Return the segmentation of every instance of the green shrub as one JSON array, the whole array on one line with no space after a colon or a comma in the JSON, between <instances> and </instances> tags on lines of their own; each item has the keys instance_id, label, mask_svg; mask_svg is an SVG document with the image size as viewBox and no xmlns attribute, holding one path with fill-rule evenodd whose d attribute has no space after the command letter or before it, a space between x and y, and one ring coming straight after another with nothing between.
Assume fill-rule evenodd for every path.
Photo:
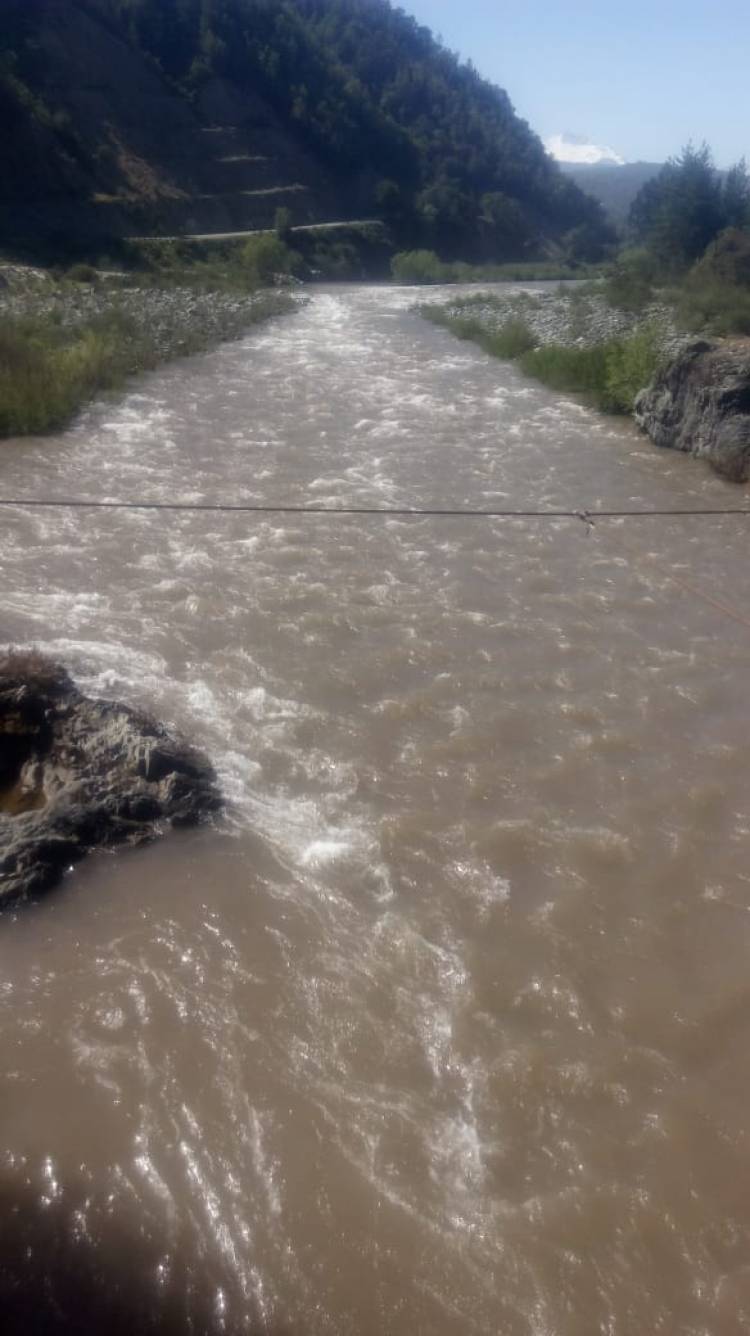
<instances>
[{"instance_id":1,"label":"green shrub","mask_svg":"<svg viewBox=\"0 0 750 1336\"><path fill-rule=\"evenodd\" d=\"M642 310L654 297L656 288L662 286L661 298L673 304L677 322L687 330L722 336L734 334L750 335L750 233L740 228L729 228L719 234L688 273L681 273L662 265L652 251L642 248L623 251L609 272L604 291L611 304L632 311Z\"/></svg>"},{"instance_id":2,"label":"green shrub","mask_svg":"<svg viewBox=\"0 0 750 1336\"><path fill-rule=\"evenodd\" d=\"M696 263L687 279L688 286L692 282L713 284L750 289L750 232L736 228L729 228L724 231L708 247L703 257Z\"/></svg>"},{"instance_id":3,"label":"green shrub","mask_svg":"<svg viewBox=\"0 0 750 1336\"><path fill-rule=\"evenodd\" d=\"M478 343L488 353L504 360L514 360L533 350L537 344L537 340L530 328L521 317L510 317L497 329L489 331L477 322L463 320L455 331L460 337L470 339Z\"/></svg>"},{"instance_id":4,"label":"green shrub","mask_svg":"<svg viewBox=\"0 0 750 1336\"><path fill-rule=\"evenodd\" d=\"M590 346L572 347L554 344L537 349L523 356L519 364L525 372L557 390L581 394L607 413L626 414L632 412L637 394L650 384L662 360L662 332L654 326L647 326L628 337Z\"/></svg>"},{"instance_id":5,"label":"green shrub","mask_svg":"<svg viewBox=\"0 0 750 1336\"><path fill-rule=\"evenodd\" d=\"M447 308L436 306L425 306L420 308L420 313L427 319L450 330L458 338L476 343L490 354L504 360L514 360L536 347L537 340L527 323L519 316L508 317L500 327L492 329L480 320L471 316L460 315ZM469 301L461 306L471 306L473 302Z\"/></svg>"},{"instance_id":6,"label":"green shrub","mask_svg":"<svg viewBox=\"0 0 750 1336\"><path fill-rule=\"evenodd\" d=\"M278 235L267 233L262 233L248 239L240 251L240 264L251 281L259 286L266 284L278 275L291 275L299 265L299 258Z\"/></svg>"},{"instance_id":7,"label":"green shrub","mask_svg":"<svg viewBox=\"0 0 750 1336\"><path fill-rule=\"evenodd\" d=\"M511 317L498 330L489 335L486 346L488 351L499 357L514 360L532 351L537 345L536 337L530 328L521 317Z\"/></svg>"},{"instance_id":8,"label":"green shrub","mask_svg":"<svg viewBox=\"0 0 750 1336\"><path fill-rule=\"evenodd\" d=\"M391 268L393 276L398 282L408 284L437 284L448 281L447 268L433 251L425 250L415 250L396 254L391 261Z\"/></svg>"},{"instance_id":9,"label":"green shrub","mask_svg":"<svg viewBox=\"0 0 750 1336\"><path fill-rule=\"evenodd\" d=\"M601 344L588 347L574 347L552 344L532 350L520 359L521 370L557 390L582 394L601 405L607 400L607 366L612 344Z\"/></svg>"},{"instance_id":10,"label":"green shrub","mask_svg":"<svg viewBox=\"0 0 750 1336\"><path fill-rule=\"evenodd\" d=\"M643 327L628 338L615 341L608 346L606 361L606 383L602 406L613 412L631 413L638 393L650 384L663 360L663 333L656 324Z\"/></svg>"},{"instance_id":11,"label":"green shrub","mask_svg":"<svg viewBox=\"0 0 750 1336\"><path fill-rule=\"evenodd\" d=\"M301 257L273 232L251 234L241 245L236 239L202 242L188 238L172 241L158 239L132 244L130 258L137 271L136 284L146 283L163 288L186 288L206 292L254 291L270 284L279 276L294 274L302 267Z\"/></svg>"},{"instance_id":12,"label":"green shrub","mask_svg":"<svg viewBox=\"0 0 750 1336\"><path fill-rule=\"evenodd\" d=\"M341 240L332 237L319 241L316 245L311 258L312 267L320 277L335 280L355 280L363 278L363 260L353 241Z\"/></svg>"},{"instance_id":13,"label":"green shrub","mask_svg":"<svg viewBox=\"0 0 750 1336\"><path fill-rule=\"evenodd\" d=\"M687 330L724 336L733 334L750 335L750 289L709 279L703 271L690 274L683 286L671 293L678 322Z\"/></svg>"},{"instance_id":14,"label":"green shrub","mask_svg":"<svg viewBox=\"0 0 750 1336\"><path fill-rule=\"evenodd\" d=\"M581 394L607 413L626 414L632 412L637 394L651 383L662 359L660 331L653 327L646 327L628 338L613 340L592 346L572 347L553 344L535 350L521 357L520 365L525 372L553 388L564 392Z\"/></svg>"},{"instance_id":15,"label":"green shrub","mask_svg":"<svg viewBox=\"0 0 750 1336\"><path fill-rule=\"evenodd\" d=\"M77 263L69 268L65 276L70 282L89 284L97 284L99 276L95 268L91 265L83 263Z\"/></svg>"},{"instance_id":16,"label":"green shrub","mask_svg":"<svg viewBox=\"0 0 750 1336\"><path fill-rule=\"evenodd\" d=\"M640 311L654 299L654 286L658 279L658 264L655 257L645 247L622 251L610 270L604 288L604 294L610 305L629 311Z\"/></svg>"}]
</instances>

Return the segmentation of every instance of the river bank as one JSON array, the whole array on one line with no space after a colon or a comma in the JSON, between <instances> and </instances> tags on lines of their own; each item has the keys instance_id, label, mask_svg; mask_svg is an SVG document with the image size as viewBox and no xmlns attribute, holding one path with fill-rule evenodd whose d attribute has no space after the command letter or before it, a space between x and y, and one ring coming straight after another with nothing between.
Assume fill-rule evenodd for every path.
<instances>
[{"instance_id":1,"label":"river bank","mask_svg":"<svg viewBox=\"0 0 750 1336\"><path fill-rule=\"evenodd\" d=\"M562 345L568 347L589 347L630 336L646 328L657 328L665 355L676 353L689 338L676 326L672 307L666 302L652 302L639 311L631 311L611 305L603 294L590 285L575 283L568 286L560 285L545 291L535 290L466 294L462 294L438 307L422 307L422 314L442 313L445 322L471 319L492 335L497 333L511 320L521 320L528 327L536 346Z\"/></svg>"},{"instance_id":2,"label":"river bank","mask_svg":"<svg viewBox=\"0 0 750 1336\"><path fill-rule=\"evenodd\" d=\"M631 416L656 445L705 457L711 466L730 481L745 482L750 476L750 342L746 339L723 340L698 338L679 326L673 305L655 300L636 312L611 304L604 294L587 285L541 292L463 294L444 303L417 308L425 318L501 359L516 361L524 373L563 393L576 393L605 413Z\"/></svg>"},{"instance_id":3,"label":"river bank","mask_svg":"<svg viewBox=\"0 0 750 1336\"><path fill-rule=\"evenodd\" d=\"M62 427L96 394L121 387L130 376L242 336L252 326L298 308L301 299L285 290L262 289L250 292L205 290L140 281L121 274L95 275L93 281L56 280L47 271L9 265L0 268L0 437L37 434Z\"/></svg>"}]
</instances>

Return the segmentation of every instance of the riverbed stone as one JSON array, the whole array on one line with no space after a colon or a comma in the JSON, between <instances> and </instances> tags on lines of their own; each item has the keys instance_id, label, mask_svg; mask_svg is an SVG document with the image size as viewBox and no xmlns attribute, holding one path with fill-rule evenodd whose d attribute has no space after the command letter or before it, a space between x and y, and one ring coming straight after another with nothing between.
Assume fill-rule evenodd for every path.
<instances>
[{"instance_id":1,"label":"riverbed stone","mask_svg":"<svg viewBox=\"0 0 750 1336\"><path fill-rule=\"evenodd\" d=\"M213 768L202 755L146 714L121 703L95 700L82 694L63 667L35 654L13 653L0 657L0 906L44 892L56 884L67 870L92 850L121 844L138 845L155 838L169 828L194 824L220 809L222 802Z\"/></svg>"}]
</instances>

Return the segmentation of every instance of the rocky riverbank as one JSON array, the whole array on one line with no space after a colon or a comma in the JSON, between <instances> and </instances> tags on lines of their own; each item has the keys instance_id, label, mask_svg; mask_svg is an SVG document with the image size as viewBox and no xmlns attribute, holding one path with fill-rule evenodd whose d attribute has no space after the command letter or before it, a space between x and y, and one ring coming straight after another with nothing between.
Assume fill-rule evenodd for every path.
<instances>
[{"instance_id":1,"label":"rocky riverbank","mask_svg":"<svg viewBox=\"0 0 750 1336\"><path fill-rule=\"evenodd\" d=\"M82 405L102 393L121 388L127 378L175 358L203 351L221 342L241 337L252 325L296 309L302 299L283 289L247 290L239 275L233 287L231 274L218 273L210 283L194 282L189 271L173 284L118 274L93 275L92 279L55 279L46 273L15 266L0 267L0 437L33 435L64 428Z\"/></svg>"},{"instance_id":2,"label":"rocky riverbank","mask_svg":"<svg viewBox=\"0 0 750 1336\"><path fill-rule=\"evenodd\" d=\"M146 715L121 704L91 700L81 694L63 668L35 654L7 654L0 658L0 907L51 888L67 869L94 849L122 844L137 845L152 839L170 827L194 824L222 807L213 769L205 759Z\"/></svg>"},{"instance_id":3,"label":"rocky riverbank","mask_svg":"<svg viewBox=\"0 0 750 1336\"><path fill-rule=\"evenodd\" d=\"M532 290L484 293L467 296L465 292L440 306L447 321L468 319L479 324L490 334L497 334L511 321L521 321L528 329L536 346L590 347L620 339L626 339L646 328L655 330L666 355L675 355L690 339L675 326L672 308L665 303L652 303L641 311L633 312L611 306L603 295L588 285L573 284L546 291ZM430 304L426 303L424 309L429 312Z\"/></svg>"},{"instance_id":4,"label":"rocky riverbank","mask_svg":"<svg viewBox=\"0 0 750 1336\"><path fill-rule=\"evenodd\" d=\"M594 289L588 287L501 294L459 295L447 303L421 306L424 316L499 357L517 360L522 369L558 390L579 392L605 411L632 413L641 428L657 446L679 449L703 458L728 481L750 481L750 339L705 340L678 329L671 306L655 303L636 313L612 306Z\"/></svg>"},{"instance_id":5,"label":"rocky riverbank","mask_svg":"<svg viewBox=\"0 0 750 1336\"><path fill-rule=\"evenodd\" d=\"M750 339L743 338L720 341L694 340L658 372L652 384L638 396L635 406L635 420L656 445L680 450L705 458L717 472L731 481L743 483L750 481Z\"/></svg>"},{"instance_id":6,"label":"rocky riverbank","mask_svg":"<svg viewBox=\"0 0 750 1336\"><path fill-rule=\"evenodd\" d=\"M199 291L192 288L141 283L114 273L92 282L54 281L42 271L13 265L0 268L0 319L40 322L71 335L111 321L130 331L131 352L148 347L150 364L170 360L241 336L249 327L265 319L294 310L304 299L285 290L264 289L256 292Z\"/></svg>"}]
</instances>

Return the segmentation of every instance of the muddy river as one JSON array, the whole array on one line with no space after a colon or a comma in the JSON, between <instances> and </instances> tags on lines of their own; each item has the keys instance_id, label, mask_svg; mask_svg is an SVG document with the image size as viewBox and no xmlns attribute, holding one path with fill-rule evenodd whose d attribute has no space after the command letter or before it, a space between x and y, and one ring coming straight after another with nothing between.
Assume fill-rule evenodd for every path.
<instances>
[{"instance_id":1,"label":"muddy river","mask_svg":"<svg viewBox=\"0 0 750 1336\"><path fill-rule=\"evenodd\" d=\"M225 819L138 851L94 856L42 903L0 916L0 1292L10 1331L188 1332L203 1336L739 1336L750 1328L750 872L748 520L741 517L530 518L42 509L21 505L0 512L0 641L38 645L65 663L85 690L150 708L210 753L229 801ZM2 446L1 496L368 509L649 510L750 506L750 496L686 457L654 449L629 423L598 416L421 320L406 289L320 289L306 308L217 351L141 378L121 401L95 404L61 437Z\"/></svg>"}]
</instances>

